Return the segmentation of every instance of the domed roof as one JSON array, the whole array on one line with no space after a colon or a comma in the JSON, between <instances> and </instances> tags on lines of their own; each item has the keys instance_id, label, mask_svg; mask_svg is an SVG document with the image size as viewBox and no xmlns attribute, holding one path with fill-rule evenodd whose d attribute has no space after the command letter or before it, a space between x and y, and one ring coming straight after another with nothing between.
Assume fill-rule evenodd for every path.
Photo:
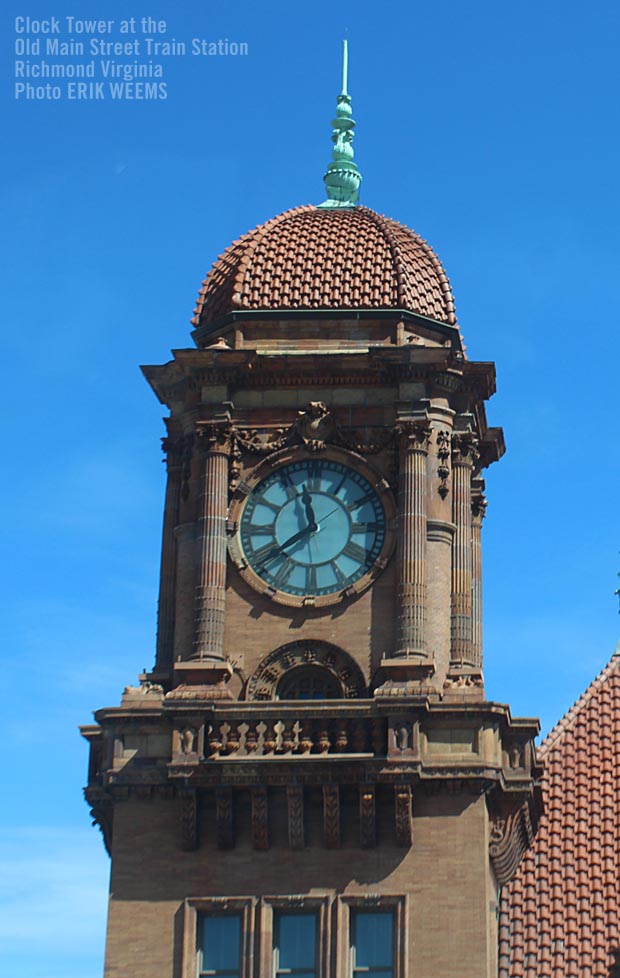
<instances>
[{"instance_id":1,"label":"domed roof","mask_svg":"<svg viewBox=\"0 0 620 978\"><path fill-rule=\"evenodd\" d=\"M217 259L202 286L192 322L196 326L204 327L235 311L286 310L375 310L402 309L450 325L456 324L454 302L449 281L438 258L428 244L412 230L365 207L326 208L306 206L287 211L250 231L235 242Z\"/></svg>"}]
</instances>

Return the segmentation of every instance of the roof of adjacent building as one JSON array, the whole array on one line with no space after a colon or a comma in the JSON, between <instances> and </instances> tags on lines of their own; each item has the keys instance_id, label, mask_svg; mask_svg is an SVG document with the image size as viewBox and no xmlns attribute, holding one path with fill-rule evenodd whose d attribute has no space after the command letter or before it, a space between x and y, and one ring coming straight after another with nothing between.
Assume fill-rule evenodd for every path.
<instances>
[{"instance_id":1,"label":"roof of adjacent building","mask_svg":"<svg viewBox=\"0 0 620 978\"><path fill-rule=\"evenodd\" d=\"M620 961L620 655L616 652L606 667L542 743L539 754L544 761L543 793L545 809L534 845L525 856L514 879L503 891L500 923L499 978L616 978Z\"/></svg>"},{"instance_id":2,"label":"roof of adjacent building","mask_svg":"<svg viewBox=\"0 0 620 978\"><path fill-rule=\"evenodd\" d=\"M402 309L450 325L456 324L454 301L449 281L439 260L429 245L411 229L362 206L334 209L306 206L290 210L253 229L236 241L217 259L202 286L192 322L197 326L205 326L232 312L243 310L317 310Z\"/></svg>"}]
</instances>

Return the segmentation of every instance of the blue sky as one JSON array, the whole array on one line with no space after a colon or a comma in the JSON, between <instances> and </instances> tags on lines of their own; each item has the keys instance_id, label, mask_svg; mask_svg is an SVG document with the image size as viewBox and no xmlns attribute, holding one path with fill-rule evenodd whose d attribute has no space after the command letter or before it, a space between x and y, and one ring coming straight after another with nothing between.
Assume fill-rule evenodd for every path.
<instances>
[{"instance_id":1,"label":"blue sky","mask_svg":"<svg viewBox=\"0 0 620 978\"><path fill-rule=\"evenodd\" d=\"M13 978L99 978L102 968L108 861L81 797L87 751L76 730L98 706L117 704L124 685L152 663L164 475L159 446L162 410L138 371L138 364L164 362L171 348L189 345L189 319L200 282L215 257L239 234L285 209L323 200L322 174L330 156L330 127L339 81L340 37L348 29L357 159L364 175L362 202L413 227L431 242L447 267L470 357L497 361L498 393L489 406L490 422L505 426L508 455L487 474L489 509L484 531L485 665L488 697L510 703L516 715L539 715L547 731L602 667L616 645L620 624L613 592L620 567L618 421L618 42L620 14L617 4L457 2L360 4L251 2L35 2L8 5L3 12L2 104L5 147L0 163L3 220L4 478L0 486L5 527L2 570L4 701L1 720L7 761L0 841L2 852L0 970ZM165 63L166 101L16 101L13 96L14 18L20 15L166 18L169 37L245 40L248 57L174 58Z\"/></svg>"}]
</instances>

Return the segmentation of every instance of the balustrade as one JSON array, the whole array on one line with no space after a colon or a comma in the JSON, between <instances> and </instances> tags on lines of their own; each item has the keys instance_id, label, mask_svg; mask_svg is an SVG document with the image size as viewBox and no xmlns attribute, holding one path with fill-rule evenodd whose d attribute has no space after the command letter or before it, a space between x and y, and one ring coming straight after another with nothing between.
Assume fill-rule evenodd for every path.
<instances>
[{"instance_id":1,"label":"balustrade","mask_svg":"<svg viewBox=\"0 0 620 978\"><path fill-rule=\"evenodd\" d=\"M210 760L221 758L309 756L314 757L341 755L356 755L385 756L387 749L387 718L377 717L309 715L300 711L293 713L278 713L273 711L268 715L261 709L261 714L250 716L226 711L216 716L205 729L205 755Z\"/></svg>"}]
</instances>

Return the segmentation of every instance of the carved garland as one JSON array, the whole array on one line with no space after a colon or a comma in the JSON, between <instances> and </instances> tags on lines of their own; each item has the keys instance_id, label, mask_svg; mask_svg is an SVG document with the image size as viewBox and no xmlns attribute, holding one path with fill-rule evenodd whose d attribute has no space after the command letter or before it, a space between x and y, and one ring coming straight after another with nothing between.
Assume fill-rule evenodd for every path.
<instances>
[{"instance_id":1,"label":"carved garland","mask_svg":"<svg viewBox=\"0 0 620 978\"><path fill-rule=\"evenodd\" d=\"M266 656L248 682L246 696L247 700L272 700L276 698L277 687L284 674L290 669L305 665L316 665L328 670L338 681L342 687L344 698L359 698L366 695L366 685L360 669L349 655L337 647L325 642L299 641L285 645Z\"/></svg>"},{"instance_id":2,"label":"carved garland","mask_svg":"<svg viewBox=\"0 0 620 978\"><path fill-rule=\"evenodd\" d=\"M438 465L437 472L440 481L438 492L441 498L445 499L449 491L449 486L448 482L450 474L450 470L449 461L451 453L451 437L449 432L444 430L439 430L436 437Z\"/></svg>"}]
</instances>

